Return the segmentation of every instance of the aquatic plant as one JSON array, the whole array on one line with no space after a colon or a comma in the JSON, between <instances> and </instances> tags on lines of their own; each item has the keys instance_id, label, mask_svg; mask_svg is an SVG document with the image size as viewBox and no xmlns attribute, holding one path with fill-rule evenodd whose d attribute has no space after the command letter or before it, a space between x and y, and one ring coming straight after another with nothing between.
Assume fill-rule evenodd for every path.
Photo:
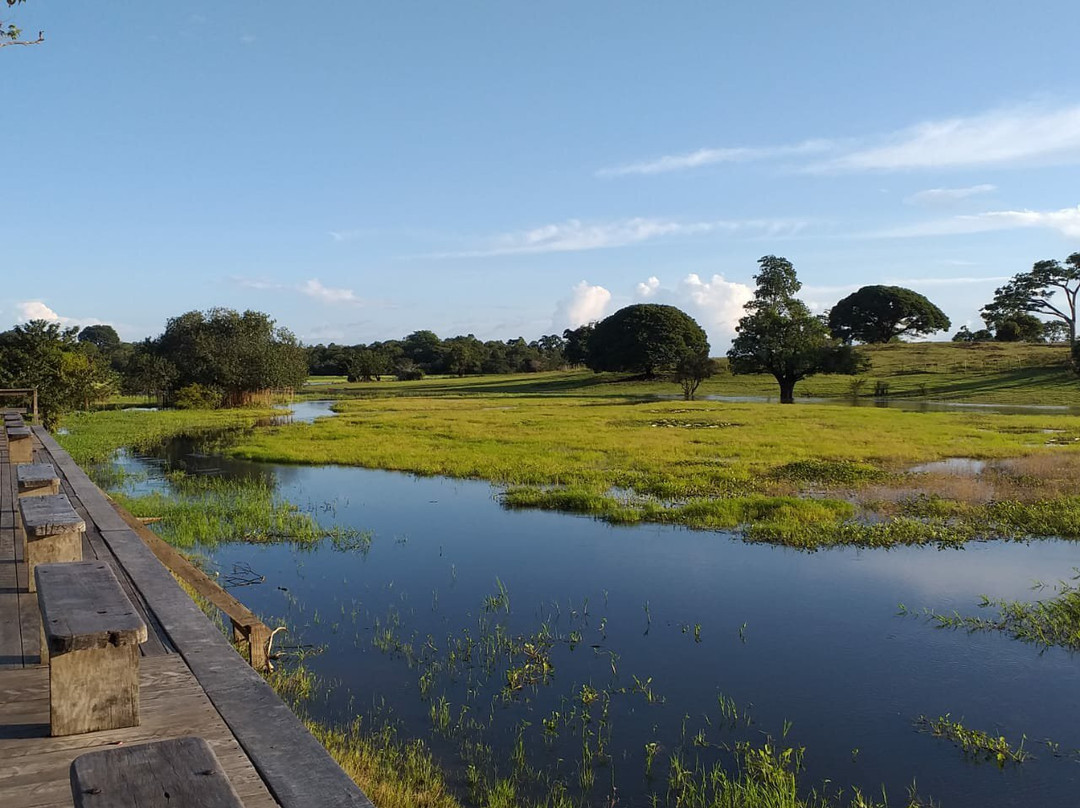
<instances>
[{"instance_id":1,"label":"aquatic plant","mask_svg":"<svg viewBox=\"0 0 1080 808\"><path fill-rule=\"evenodd\" d=\"M961 748L965 754L974 759L995 761L999 767L1003 767L1008 763L1022 763L1033 757L1023 748L1026 737L1022 737L1019 745L1014 747L1002 736L994 736L980 730L976 730L966 727L960 722L953 719L947 714L931 720L924 715L916 719L915 725L919 730L951 741Z\"/></svg>"}]
</instances>

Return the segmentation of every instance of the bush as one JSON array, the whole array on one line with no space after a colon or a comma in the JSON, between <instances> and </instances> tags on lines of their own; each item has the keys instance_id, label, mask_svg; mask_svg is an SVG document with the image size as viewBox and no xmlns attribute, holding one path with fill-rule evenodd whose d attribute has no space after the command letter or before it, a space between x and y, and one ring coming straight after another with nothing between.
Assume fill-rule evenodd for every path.
<instances>
[{"instance_id":1,"label":"bush","mask_svg":"<svg viewBox=\"0 0 1080 808\"><path fill-rule=\"evenodd\" d=\"M221 405L221 394L209 387L194 383L179 389L175 394L173 404L177 409L215 409Z\"/></svg>"}]
</instances>

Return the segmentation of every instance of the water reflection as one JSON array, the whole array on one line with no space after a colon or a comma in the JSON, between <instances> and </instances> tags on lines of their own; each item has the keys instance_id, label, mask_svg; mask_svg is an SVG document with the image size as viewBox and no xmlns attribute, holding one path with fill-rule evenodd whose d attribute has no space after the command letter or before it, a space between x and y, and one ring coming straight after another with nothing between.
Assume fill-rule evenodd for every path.
<instances>
[{"instance_id":1,"label":"water reflection","mask_svg":"<svg viewBox=\"0 0 1080 808\"><path fill-rule=\"evenodd\" d=\"M369 552L304 551L284 546L223 545L208 554L222 570L246 563L268 582L237 593L254 611L295 627L294 641L326 647L310 665L335 686L312 708L318 717L344 722L384 701L409 735L426 738L455 773L464 770L456 741L432 732L430 706L439 698L493 722L486 739L504 760L523 721L531 757L574 782L578 736L568 730L553 743L541 739L542 722L556 712L567 715L583 685L611 690L612 748L589 799L608 804L614 782L620 804L643 806L667 784L644 779L643 744L658 742L665 757L680 747L707 760L724 756L718 744L780 736L786 719L794 722L787 743L807 745L807 784L828 778L875 793L883 782L896 802L913 780L945 806L1070 805L1080 784L1080 768L1027 744L1038 758L1014 770L968 764L950 744L912 731L914 717L950 713L972 727L1032 739L1050 737L1068 749L1080 747L1074 716L1080 680L1076 659L1063 652L1039 650L999 636L936 631L919 619L897 617L897 604L973 613L980 594L1028 599L1032 581L1065 578L1080 561L1077 544L1057 541L974 544L965 549L830 550L811 554L737 541L728 535L657 526L615 527L582 517L501 509L489 484L341 467L299 467L226 460L189 443L175 442L153 458L128 456L121 462L148 475L145 486L163 486L162 470L179 467L244 478L272 479L280 494L321 520L375 532ZM442 649L465 630L478 637L483 620L501 623L510 635L532 635L544 622L560 640L552 650L554 676L524 697L501 698L507 671L464 670L435 676L426 698L421 693L422 667L410 666L407 653L372 643L391 624L399 642ZM756 724L741 730L719 729L716 714L718 692L752 708ZM508 612L483 610L499 579L513 604ZM696 748L682 733L703 730L710 746ZM662 699L651 703L637 691L634 676ZM577 631L582 636L572 650L565 639Z\"/></svg>"}]
</instances>

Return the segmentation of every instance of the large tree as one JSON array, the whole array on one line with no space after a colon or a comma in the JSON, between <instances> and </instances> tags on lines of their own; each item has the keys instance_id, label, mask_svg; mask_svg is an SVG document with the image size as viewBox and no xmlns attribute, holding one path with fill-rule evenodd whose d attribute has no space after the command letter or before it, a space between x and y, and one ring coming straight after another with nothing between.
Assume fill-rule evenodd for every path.
<instances>
[{"instance_id":1,"label":"large tree","mask_svg":"<svg viewBox=\"0 0 1080 808\"><path fill-rule=\"evenodd\" d=\"M104 324L86 326L80 331L77 338L78 342L95 345L103 353L108 354L120 346L121 340L113 326Z\"/></svg>"},{"instance_id":2,"label":"large tree","mask_svg":"<svg viewBox=\"0 0 1080 808\"><path fill-rule=\"evenodd\" d=\"M982 309L982 317L989 324L996 324L1015 318L1015 314L1024 313L1054 317L1063 321L1068 328L1070 345L1076 341L1077 295L1080 290L1080 251L1067 256L1064 262L1053 260L1043 260L1035 263L1030 271L1017 274L1006 284L995 291L994 299Z\"/></svg>"},{"instance_id":3,"label":"large tree","mask_svg":"<svg viewBox=\"0 0 1080 808\"><path fill-rule=\"evenodd\" d=\"M832 339L824 320L813 315L804 303L796 297L801 287L792 264L785 258L769 255L759 259L759 271L755 278L757 284L754 298L745 305L746 313L738 323L736 336L727 354L733 374L768 373L774 376L780 388L780 403L793 403L795 383L809 376L825 372L854 374L866 364L859 352Z\"/></svg>"},{"instance_id":4,"label":"large tree","mask_svg":"<svg viewBox=\"0 0 1080 808\"><path fill-rule=\"evenodd\" d=\"M707 357L709 348L706 334L696 321L684 312L672 306L656 304L637 304L622 309L598 323L588 339L587 366L594 371L627 371L641 373L648 377L671 370L688 354Z\"/></svg>"},{"instance_id":5,"label":"large tree","mask_svg":"<svg viewBox=\"0 0 1080 808\"><path fill-rule=\"evenodd\" d=\"M237 312L231 309L215 308L206 312L192 311L168 320L165 331L156 341L155 353L172 364L176 371L173 383L173 390L195 384L221 392L225 405L235 406L247 403L253 393L273 388L298 387L307 376L307 355L291 332L278 326L264 313L253 311Z\"/></svg>"},{"instance_id":6,"label":"large tree","mask_svg":"<svg viewBox=\"0 0 1080 808\"><path fill-rule=\"evenodd\" d=\"M918 336L949 328L952 324L947 316L924 296L912 290L895 286L872 285L863 287L838 302L829 313L828 323L832 336L845 342L886 343L903 336Z\"/></svg>"}]
</instances>

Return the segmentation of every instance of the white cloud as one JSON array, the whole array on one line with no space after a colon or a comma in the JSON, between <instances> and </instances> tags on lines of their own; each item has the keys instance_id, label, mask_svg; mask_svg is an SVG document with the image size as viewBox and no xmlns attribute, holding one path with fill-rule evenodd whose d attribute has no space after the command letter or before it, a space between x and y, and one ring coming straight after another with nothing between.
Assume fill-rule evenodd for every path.
<instances>
[{"instance_id":1,"label":"white cloud","mask_svg":"<svg viewBox=\"0 0 1080 808\"><path fill-rule=\"evenodd\" d=\"M326 287L318 279L310 279L297 287L301 293L325 303L332 304L358 304L364 302L357 297L352 289Z\"/></svg>"},{"instance_id":2,"label":"white cloud","mask_svg":"<svg viewBox=\"0 0 1080 808\"><path fill-rule=\"evenodd\" d=\"M430 255L436 258L463 258L580 251L617 247L670 237L683 237L712 233L743 234L776 238L796 235L807 226L807 222L796 220L722 220L691 222L638 217L624 220L589 224L576 219L523 231L503 234L490 239L486 246L476 250Z\"/></svg>"},{"instance_id":3,"label":"white cloud","mask_svg":"<svg viewBox=\"0 0 1080 808\"><path fill-rule=\"evenodd\" d=\"M1041 164L1072 164L1080 162L1080 105L1051 109L1044 106L1026 105L993 110L979 115L924 122L880 138L880 144L858 149L808 167L813 172L958 168L975 166Z\"/></svg>"},{"instance_id":4,"label":"white cloud","mask_svg":"<svg viewBox=\"0 0 1080 808\"><path fill-rule=\"evenodd\" d=\"M991 184L982 184L963 188L938 188L921 191L911 195L903 201L907 204L924 205L931 204L948 203L978 195L989 193L996 190L996 186Z\"/></svg>"},{"instance_id":5,"label":"white cloud","mask_svg":"<svg viewBox=\"0 0 1080 808\"><path fill-rule=\"evenodd\" d=\"M44 320L57 323L66 327L77 327L81 328L91 325L101 325L105 322L96 318L76 318L61 316L42 301L38 300L20 302L16 306L19 312L17 319L18 323L25 323L34 320Z\"/></svg>"},{"instance_id":6,"label":"white cloud","mask_svg":"<svg viewBox=\"0 0 1080 808\"><path fill-rule=\"evenodd\" d=\"M234 276L232 282L244 288L260 290L297 292L327 304L338 304L365 305L369 302L357 296L353 289L325 287L318 279L312 278L300 284L289 284L265 279Z\"/></svg>"},{"instance_id":7,"label":"white cloud","mask_svg":"<svg viewBox=\"0 0 1080 808\"><path fill-rule=\"evenodd\" d=\"M651 276L644 282L638 283L636 287L637 295L642 298L649 298L655 296L660 287L660 282L657 277Z\"/></svg>"},{"instance_id":8,"label":"white cloud","mask_svg":"<svg viewBox=\"0 0 1080 808\"><path fill-rule=\"evenodd\" d=\"M979 114L923 122L872 138L818 139L780 146L707 148L599 170L597 176L651 175L686 170L719 163L741 163L834 154L804 165L803 170L810 173L966 168L986 166L1006 167L1028 165L1080 165L1080 105L1051 107L1047 104L1027 104L1000 108ZM929 198L945 199L955 192L983 193L985 186L975 186L971 189L931 189Z\"/></svg>"},{"instance_id":9,"label":"white cloud","mask_svg":"<svg viewBox=\"0 0 1080 808\"><path fill-rule=\"evenodd\" d=\"M693 152L674 155L666 155L656 159L615 167L602 169L596 172L597 177L613 177L629 175L650 175L690 169L708 165L724 163L739 163L820 153L834 149L836 144L825 140L810 140L799 144L769 147L744 147L704 148Z\"/></svg>"},{"instance_id":10,"label":"white cloud","mask_svg":"<svg viewBox=\"0 0 1080 808\"><path fill-rule=\"evenodd\" d=\"M583 280L573 287L570 298L558 301L552 323L557 329L574 328L603 318L612 297L611 292L602 286L589 284Z\"/></svg>"},{"instance_id":11,"label":"white cloud","mask_svg":"<svg viewBox=\"0 0 1080 808\"><path fill-rule=\"evenodd\" d=\"M1071 239L1080 239L1080 205L1074 207L1051 211L1015 210L991 211L973 215L964 215L885 230L871 235L887 237L916 237L970 234L1022 228L1044 228L1054 230Z\"/></svg>"},{"instance_id":12,"label":"white cloud","mask_svg":"<svg viewBox=\"0 0 1080 808\"><path fill-rule=\"evenodd\" d=\"M698 274L690 273L682 280L679 290L680 295L688 299L690 312L696 316L712 337L714 353L717 347L718 337L728 341L734 334L736 325L744 313L745 304L753 298L753 289L745 284L729 281L719 274L715 274L708 280L702 280Z\"/></svg>"}]
</instances>

